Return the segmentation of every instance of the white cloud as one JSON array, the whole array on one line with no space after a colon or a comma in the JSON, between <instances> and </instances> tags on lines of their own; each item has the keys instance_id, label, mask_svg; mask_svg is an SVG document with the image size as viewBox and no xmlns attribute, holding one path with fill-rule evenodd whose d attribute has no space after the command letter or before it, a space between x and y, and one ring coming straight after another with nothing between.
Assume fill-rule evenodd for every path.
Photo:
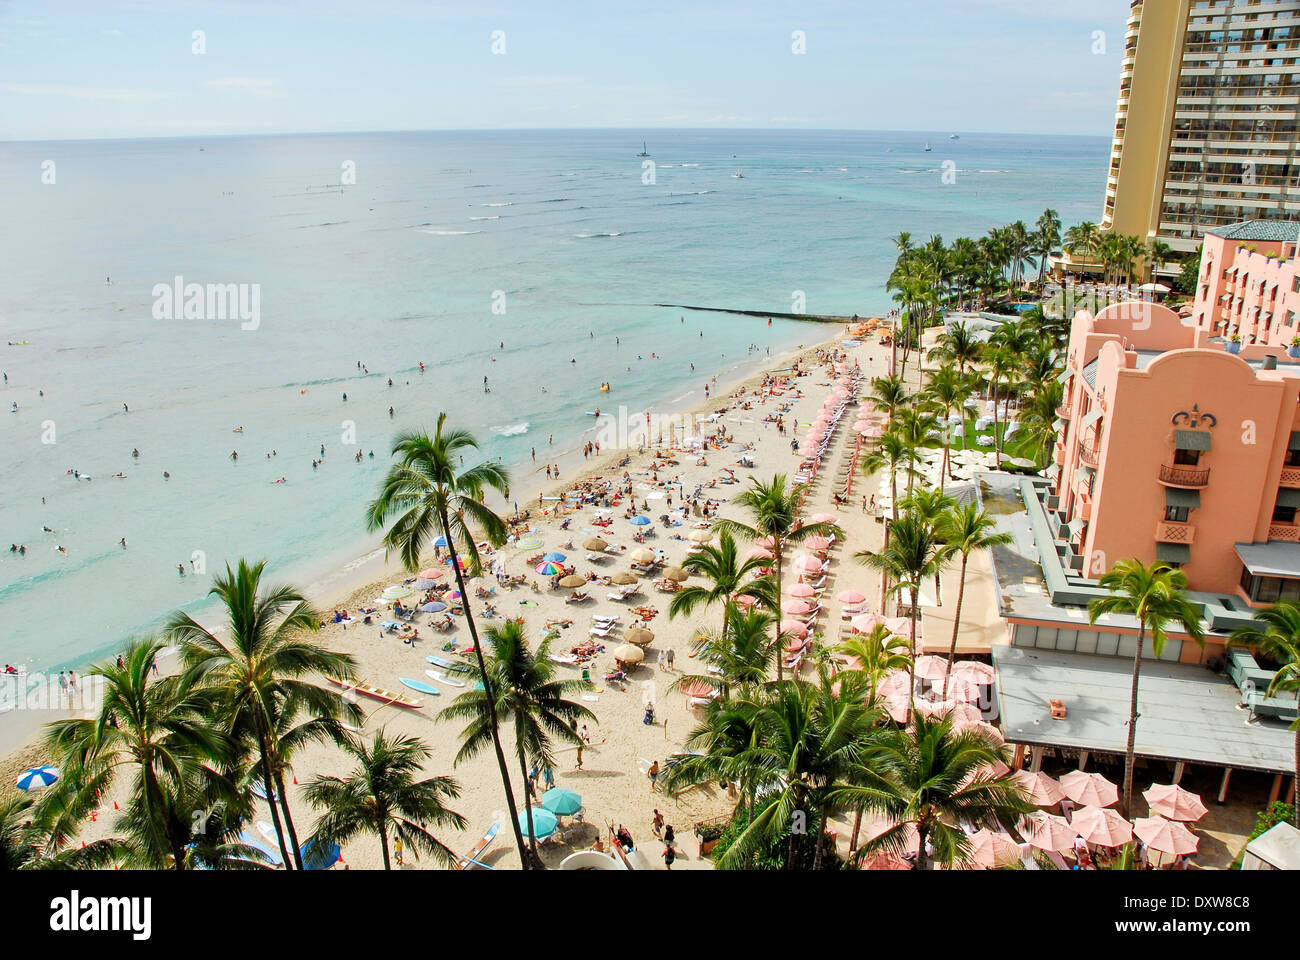
<instances>
[{"instance_id":1,"label":"white cloud","mask_svg":"<svg viewBox=\"0 0 1300 960\"><path fill-rule=\"evenodd\" d=\"M33 84L0 82L0 92L32 96L58 96L79 99L127 101L154 101L172 98L177 95L173 92L123 88L107 88L52 84Z\"/></svg>"},{"instance_id":2,"label":"white cloud","mask_svg":"<svg viewBox=\"0 0 1300 960\"><path fill-rule=\"evenodd\" d=\"M260 96L283 96L276 89L279 81L275 78L263 77L247 77L234 76L217 78L203 82L205 87L222 92L239 93Z\"/></svg>"}]
</instances>

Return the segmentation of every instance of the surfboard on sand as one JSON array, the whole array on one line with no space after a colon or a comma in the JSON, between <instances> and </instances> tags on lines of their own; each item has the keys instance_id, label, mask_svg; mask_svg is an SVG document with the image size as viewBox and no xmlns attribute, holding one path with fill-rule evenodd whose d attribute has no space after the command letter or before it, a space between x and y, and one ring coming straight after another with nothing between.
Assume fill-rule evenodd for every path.
<instances>
[{"instance_id":1,"label":"surfboard on sand","mask_svg":"<svg viewBox=\"0 0 1300 960\"><path fill-rule=\"evenodd\" d=\"M426 675L432 679L440 682L444 684L456 687L464 687L465 683L433 670L425 670Z\"/></svg>"},{"instance_id":2,"label":"surfboard on sand","mask_svg":"<svg viewBox=\"0 0 1300 960\"><path fill-rule=\"evenodd\" d=\"M262 853L266 858L266 863L277 867L283 865L283 859L277 850L261 841L247 831L243 831L238 838L238 842Z\"/></svg>"},{"instance_id":3,"label":"surfboard on sand","mask_svg":"<svg viewBox=\"0 0 1300 960\"><path fill-rule=\"evenodd\" d=\"M445 658L435 655L429 655L424 659L428 662L436 666L447 668L451 668L456 666L455 662Z\"/></svg>"},{"instance_id":4,"label":"surfboard on sand","mask_svg":"<svg viewBox=\"0 0 1300 960\"><path fill-rule=\"evenodd\" d=\"M458 859L456 866L456 870L464 870L475 866L492 869L478 861L482 854L495 839L500 829L500 821L495 821L483 836L466 855Z\"/></svg>"},{"instance_id":5,"label":"surfboard on sand","mask_svg":"<svg viewBox=\"0 0 1300 960\"><path fill-rule=\"evenodd\" d=\"M440 691L435 687L424 682L403 677L399 677L399 682L408 687L415 690L432 695L440 695Z\"/></svg>"}]
</instances>

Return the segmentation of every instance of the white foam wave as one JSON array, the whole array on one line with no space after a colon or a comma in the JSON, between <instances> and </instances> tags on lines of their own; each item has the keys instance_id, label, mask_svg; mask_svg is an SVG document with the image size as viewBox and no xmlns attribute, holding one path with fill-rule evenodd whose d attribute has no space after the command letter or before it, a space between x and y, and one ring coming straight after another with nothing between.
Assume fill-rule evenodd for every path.
<instances>
[{"instance_id":1,"label":"white foam wave","mask_svg":"<svg viewBox=\"0 0 1300 960\"><path fill-rule=\"evenodd\" d=\"M471 217L468 219L471 221L484 221L499 220L501 216L497 215L493 215L489 216Z\"/></svg>"},{"instance_id":2,"label":"white foam wave","mask_svg":"<svg viewBox=\"0 0 1300 960\"><path fill-rule=\"evenodd\" d=\"M448 236L471 235L479 233L482 231L452 230L448 230L428 228L421 228L417 231L425 234L437 236Z\"/></svg>"},{"instance_id":3,"label":"white foam wave","mask_svg":"<svg viewBox=\"0 0 1300 960\"><path fill-rule=\"evenodd\" d=\"M505 437L519 435L529 432L531 424L528 422L522 422L503 426L499 426L495 427L497 435Z\"/></svg>"}]
</instances>

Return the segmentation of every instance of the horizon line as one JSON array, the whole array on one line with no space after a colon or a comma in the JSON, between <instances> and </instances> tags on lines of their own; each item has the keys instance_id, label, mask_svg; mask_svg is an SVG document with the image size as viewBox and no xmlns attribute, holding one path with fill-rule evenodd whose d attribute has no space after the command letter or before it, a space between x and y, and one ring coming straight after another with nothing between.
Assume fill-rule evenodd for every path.
<instances>
[{"instance_id":1,"label":"horizon line","mask_svg":"<svg viewBox=\"0 0 1300 960\"><path fill-rule=\"evenodd\" d=\"M264 137L292 137L450 133L552 133L605 131L614 132L652 132L713 131L739 133L856 133L933 135L946 137L953 133L962 136L1004 136L1108 140L1110 134L1080 134L982 130L959 130L953 131L910 129L887 129L856 127L732 127L688 126L628 127L606 126L574 127L467 127L343 130L170 134L131 136L96 136L35 138L0 138L0 144L32 144L82 142L121 142L163 140L225 139Z\"/></svg>"}]
</instances>

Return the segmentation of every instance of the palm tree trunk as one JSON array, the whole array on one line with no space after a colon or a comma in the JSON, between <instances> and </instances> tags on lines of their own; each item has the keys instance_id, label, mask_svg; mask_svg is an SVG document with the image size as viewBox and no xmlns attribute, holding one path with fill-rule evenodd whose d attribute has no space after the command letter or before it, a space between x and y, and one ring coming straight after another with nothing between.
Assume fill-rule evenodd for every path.
<instances>
[{"instance_id":1,"label":"palm tree trunk","mask_svg":"<svg viewBox=\"0 0 1300 960\"><path fill-rule=\"evenodd\" d=\"M914 665L916 654L917 610L918 596L918 590L914 586L909 590L911 601L911 607L909 611L910 625L910 657L908 670L910 683L909 692L909 710L914 712L915 696L915 684Z\"/></svg>"},{"instance_id":2,"label":"palm tree trunk","mask_svg":"<svg viewBox=\"0 0 1300 960\"><path fill-rule=\"evenodd\" d=\"M821 816L816 826L817 832L817 838L815 844L815 849L812 869L814 872L820 870L822 859L823 844L826 830L826 815L825 810L821 810Z\"/></svg>"},{"instance_id":3,"label":"palm tree trunk","mask_svg":"<svg viewBox=\"0 0 1300 960\"><path fill-rule=\"evenodd\" d=\"M948 424L948 420L950 416L951 408L945 404L944 411L945 415L944 432L944 452L943 463L940 478L940 494L942 495L945 487L945 483L949 470L949 465L951 438L951 429Z\"/></svg>"},{"instance_id":4,"label":"palm tree trunk","mask_svg":"<svg viewBox=\"0 0 1300 960\"><path fill-rule=\"evenodd\" d=\"M1300 829L1300 727L1297 727L1294 748L1294 759L1295 773L1293 781L1293 791L1292 800L1295 826Z\"/></svg>"},{"instance_id":5,"label":"palm tree trunk","mask_svg":"<svg viewBox=\"0 0 1300 960\"><path fill-rule=\"evenodd\" d=\"M1140 673L1143 651L1145 628L1145 621L1140 619L1132 676L1129 725L1126 753L1123 789L1123 813L1126 818L1131 818L1135 753L1136 727L1138 716L1138 698Z\"/></svg>"},{"instance_id":6,"label":"palm tree trunk","mask_svg":"<svg viewBox=\"0 0 1300 960\"><path fill-rule=\"evenodd\" d=\"M948 665L945 677L942 700L946 700L948 695L949 683L955 658L955 651L958 639L961 612L963 603L965 579L968 559L968 554L963 553L959 585L959 589L954 616L954 621L947 661Z\"/></svg>"},{"instance_id":7,"label":"palm tree trunk","mask_svg":"<svg viewBox=\"0 0 1300 960\"><path fill-rule=\"evenodd\" d=\"M918 830L918 844L915 870L920 871L926 869L928 861L926 853L926 833L929 831Z\"/></svg>"},{"instance_id":8,"label":"palm tree trunk","mask_svg":"<svg viewBox=\"0 0 1300 960\"><path fill-rule=\"evenodd\" d=\"M993 377L990 388L993 411L994 425L995 457L995 469L1000 468L1000 458L1001 452L1000 443L997 391L997 377Z\"/></svg>"},{"instance_id":9,"label":"palm tree trunk","mask_svg":"<svg viewBox=\"0 0 1300 960\"><path fill-rule=\"evenodd\" d=\"M781 593L782 581L783 552L784 544L782 538L773 536L774 553L775 579L778 605ZM784 652L781 642L780 613L778 608L775 619L775 639L778 676L778 682L782 682L784 678L783 656ZM724 612L724 630L726 617Z\"/></svg>"},{"instance_id":10,"label":"palm tree trunk","mask_svg":"<svg viewBox=\"0 0 1300 960\"><path fill-rule=\"evenodd\" d=\"M487 701L494 708L496 701L494 690L481 649L458 556L445 508L439 512L443 533L448 545L451 563L460 593L465 602L465 616ZM518 813L500 736L495 709L489 711L489 724L495 753L506 798L508 811L523 869L530 871L534 866L523 838L518 819Z\"/></svg>"},{"instance_id":11,"label":"palm tree trunk","mask_svg":"<svg viewBox=\"0 0 1300 960\"><path fill-rule=\"evenodd\" d=\"M390 851L386 827L381 820L378 832L381 843L381 847L383 859L383 870L391 870Z\"/></svg>"},{"instance_id":12,"label":"palm tree trunk","mask_svg":"<svg viewBox=\"0 0 1300 960\"><path fill-rule=\"evenodd\" d=\"M297 866L300 870L304 869L300 846L288 804L286 792L282 774L278 769L274 774L285 826L287 830Z\"/></svg>"},{"instance_id":13,"label":"palm tree trunk","mask_svg":"<svg viewBox=\"0 0 1300 960\"><path fill-rule=\"evenodd\" d=\"M540 858L537 850L534 824L533 819L533 806L529 791L530 782L527 772L527 762L521 742L517 751L526 803L526 815L528 827L528 837L530 849L533 857L540 863Z\"/></svg>"},{"instance_id":14,"label":"palm tree trunk","mask_svg":"<svg viewBox=\"0 0 1300 960\"><path fill-rule=\"evenodd\" d=\"M849 849L850 855L856 849L862 820L862 810L858 809L855 814L854 821L849 842Z\"/></svg>"},{"instance_id":15,"label":"palm tree trunk","mask_svg":"<svg viewBox=\"0 0 1300 960\"><path fill-rule=\"evenodd\" d=\"M262 780L267 803L270 810L282 857L286 870L290 869L290 863L296 864L299 870L302 864L296 859L291 857L285 840L276 797L275 781L271 773L268 755L268 748L264 736L259 732L259 760L262 771Z\"/></svg>"}]
</instances>

